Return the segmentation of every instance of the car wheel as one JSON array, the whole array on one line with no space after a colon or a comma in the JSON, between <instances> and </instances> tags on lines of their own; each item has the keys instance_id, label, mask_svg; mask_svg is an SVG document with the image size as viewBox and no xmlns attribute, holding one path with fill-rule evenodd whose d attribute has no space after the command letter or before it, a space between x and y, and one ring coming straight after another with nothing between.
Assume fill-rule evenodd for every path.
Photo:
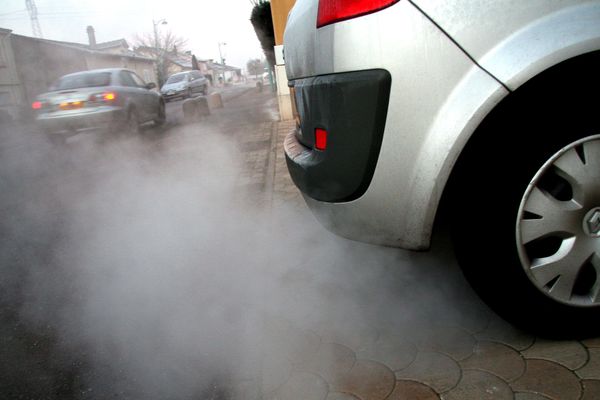
<instances>
[{"instance_id":1,"label":"car wheel","mask_svg":"<svg viewBox=\"0 0 600 400\"><path fill-rule=\"evenodd\" d=\"M126 131L129 132L138 134L140 130L140 125L138 112L134 109L131 109L128 114L128 117L126 123Z\"/></svg>"},{"instance_id":2,"label":"car wheel","mask_svg":"<svg viewBox=\"0 0 600 400\"><path fill-rule=\"evenodd\" d=\"M193 93L192 88L188 88L186 95L187 98L191 98L193 95Z\"/></svg>"},{"instance_id":3,"label":"car wheel","mask_svg":"<svg viewBox=\"0 0 600 400\"><path fill-rule=\"evenodd\" d=\"M563 100L577 98L571 93L563 97L549 95L549 101L557 104L543 103L536 107L521 107L520 111L504 115L503 121L493 120L484 127L466 150L469 154L456 166L457 182L452 191L452 231L458 260L466 277L481 297L504 318L527 329L546 336L571 336L597 334L600 326L600 128L589 112L594 112L589 106L576 101L566 105Z\"/></svg>"},{"instance_id":4,"label":"car wheel","mask_svg":"<svg viewBox=\"0 0 600 400\"><path fill-rule=\"evenodd\" d=\"M166 119L165 104L163 101L160 101L159 106L158 113L157 111L157 116L153 121L156 126L161 126L165 123Z\"/></svg>"},{"instance_id":5,"label":"car wheel","mask_svg":"<svg viewBox=\"0 0 600 400\"><path fill-rule=\"evenodd\" d=\"M203 91L203 95L206 96L208 95L208 85L205 85Z\"/></svg>"}]
</instances>

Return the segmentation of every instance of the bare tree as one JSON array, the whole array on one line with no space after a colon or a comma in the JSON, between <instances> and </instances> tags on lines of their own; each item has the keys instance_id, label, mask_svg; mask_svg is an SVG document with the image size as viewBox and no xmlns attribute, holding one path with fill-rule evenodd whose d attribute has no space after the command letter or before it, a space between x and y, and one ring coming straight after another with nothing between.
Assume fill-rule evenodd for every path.
<instances>
[{"instance_id":1,"label":"bare tree","mask_svg":"<svg viewBox=\"0 0 600 400\"><path fill-rule=\"evenodd\" d=\"M249 74L254 75L256 80L258 75L262 75L265 69L264 64L260 59L256 58L257 59L252 59L248 60L247 65L247 69Z\"/></svg>"},{"instance_id":2,"label":"bare tree","mask_svg":"<svg viewBox=\"0 0 600 400\"><path fill-rule=\"evenodd\" d=\"M159 32L138 34L134 36L134 48L141 52L152 55L157 61L157 75L159 82L159 86L163 86L162 85L168 76L168 71L170 63L169 55L176 55L184 50L188 40L174 34L169 30Z\"/></svg>"}]
</instances>

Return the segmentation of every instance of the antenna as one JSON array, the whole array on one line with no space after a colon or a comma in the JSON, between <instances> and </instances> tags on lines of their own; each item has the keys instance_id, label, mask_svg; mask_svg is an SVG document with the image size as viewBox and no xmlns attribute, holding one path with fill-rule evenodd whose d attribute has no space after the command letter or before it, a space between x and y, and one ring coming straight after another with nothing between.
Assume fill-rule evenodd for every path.
<instances>
[{"instance_id":1,"label":"antenna","mask_svg":"<svg viewBox=\"0 0 600 400\"><path fill-rule=\"evenodd\" d=\"M36 5L34 0L25 0L26 6L29 14L32 27L33 35L38 38L43 38L38 18L38 13Z\"/></svg>"}]
</instances>

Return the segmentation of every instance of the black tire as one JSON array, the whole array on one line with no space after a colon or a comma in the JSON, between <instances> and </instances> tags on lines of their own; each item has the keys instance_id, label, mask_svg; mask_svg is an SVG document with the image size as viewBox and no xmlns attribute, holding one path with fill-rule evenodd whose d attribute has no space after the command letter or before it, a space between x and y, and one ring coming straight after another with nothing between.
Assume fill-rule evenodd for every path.
<instances>
[{"instance_id":1,"label":"black tire","mask_svg":"<svg viewBox=\"0 0 600 400\"><path fill-rule=\"evenodd\" d=\"M533 282L531 261L523 261L524 246L517 233L517 225L523 223L521 205L527 198L527 190L534 177L541 176L542 168L564 147L600 133L600 121L597 117L597 108L588 99L600 89L600 79L573 79L563 84L550 85L535 80L516 91L487 118L469 143L454 170L449 189L451 228L457 256L465 276L484 301L503 317L521 327L546 337L583 337L597 334L600 330L600 305L580 306L571 302L558 301L549 293L553 287ZM600 266L583 273L580 265L568 265L580 286L600 284ZM555 178L554 189L548 189L554 197L568 196L564 183ZM549 251L548 256L559 249L551 249L550 237L534 243L544 248L534 250L540 252ZM547 284L555 285L557 280Z\"/></svg>"},{"instance_id":2,"label":"black tire","mask_svg":"<svg viewBox=\"0 0 600 400\"><path fill-rule=\"evenodd\" d=\"M153 121L155 125L159 127L163 125L166 121L166 117L165 104L163 101L160 101L159 108L157 116Z\"/></svg>"},{"instance_id":3,"label":"black tire","mask_svg":"<svg viewBox=\"0 0 600 400\"><path fill-rule=\"evenodd\" d=\"M125 130L129 133L137 134L140 132L140 128L139 115L136 109L134 108L133 108L129 110L126 122L126 125Z\"/></svg>"},{"instance_id":4,"label":"black tire","mask_svg":"<svg viewBox=\"0 0 600 400\"><path fill-rule=\"evenodd\" d=\"M209 91L208 89L208 85L206 84L204 87L203 91L203 95L206 96L207 96Z\"/></svg>"},{"instance_id":5,"label":"black tire","mask_svg":"<svg viewBox=\"0 0 600 400\"><path fill-rule=\"evenodd\" d=\"M192 88L188 88L187 92L186 93L186 98L191 98L193 97L193 93Z\"/></svg>"}]
</instances>

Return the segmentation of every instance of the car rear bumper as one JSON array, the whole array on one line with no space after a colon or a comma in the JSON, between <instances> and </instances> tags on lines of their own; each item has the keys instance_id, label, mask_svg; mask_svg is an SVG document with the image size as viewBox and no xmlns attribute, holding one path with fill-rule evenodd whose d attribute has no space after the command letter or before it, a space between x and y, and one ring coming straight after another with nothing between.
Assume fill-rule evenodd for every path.
<instances>
[{"instance_id":1,"label":"car rear bumper","mask_svg":"<svg viewBox=\"0 0 600 400\"><path fill-rule=\"evenodd\" d=\"M119 108L112 107L105 110L98 110L93 112L81 113L68 113L40 114L37 118L38 123L44 132L56 134L74 134L83 132L87 132L110 129L116 123L122 122L125 118L125 114L123 110Z\"/></svg>"},{"instance_id":2,"label":"car rear bumper","mask_svg":"<svg viewBox=\"0 0 600 400\"><path fill-rule=\"evenodd\" d=\"M373 176L382 141L390 93L391 77L387 71L379 69L326 75L291 81L299 118L299 125L295 132L290 133L285 142L286 161L293 181L304 194L316 200L328 202L341 202L354 200L365 193ZM315 143L315 133L318 129L321 135L326 135L326 149Z\"/></svg>"}]
</instances>

